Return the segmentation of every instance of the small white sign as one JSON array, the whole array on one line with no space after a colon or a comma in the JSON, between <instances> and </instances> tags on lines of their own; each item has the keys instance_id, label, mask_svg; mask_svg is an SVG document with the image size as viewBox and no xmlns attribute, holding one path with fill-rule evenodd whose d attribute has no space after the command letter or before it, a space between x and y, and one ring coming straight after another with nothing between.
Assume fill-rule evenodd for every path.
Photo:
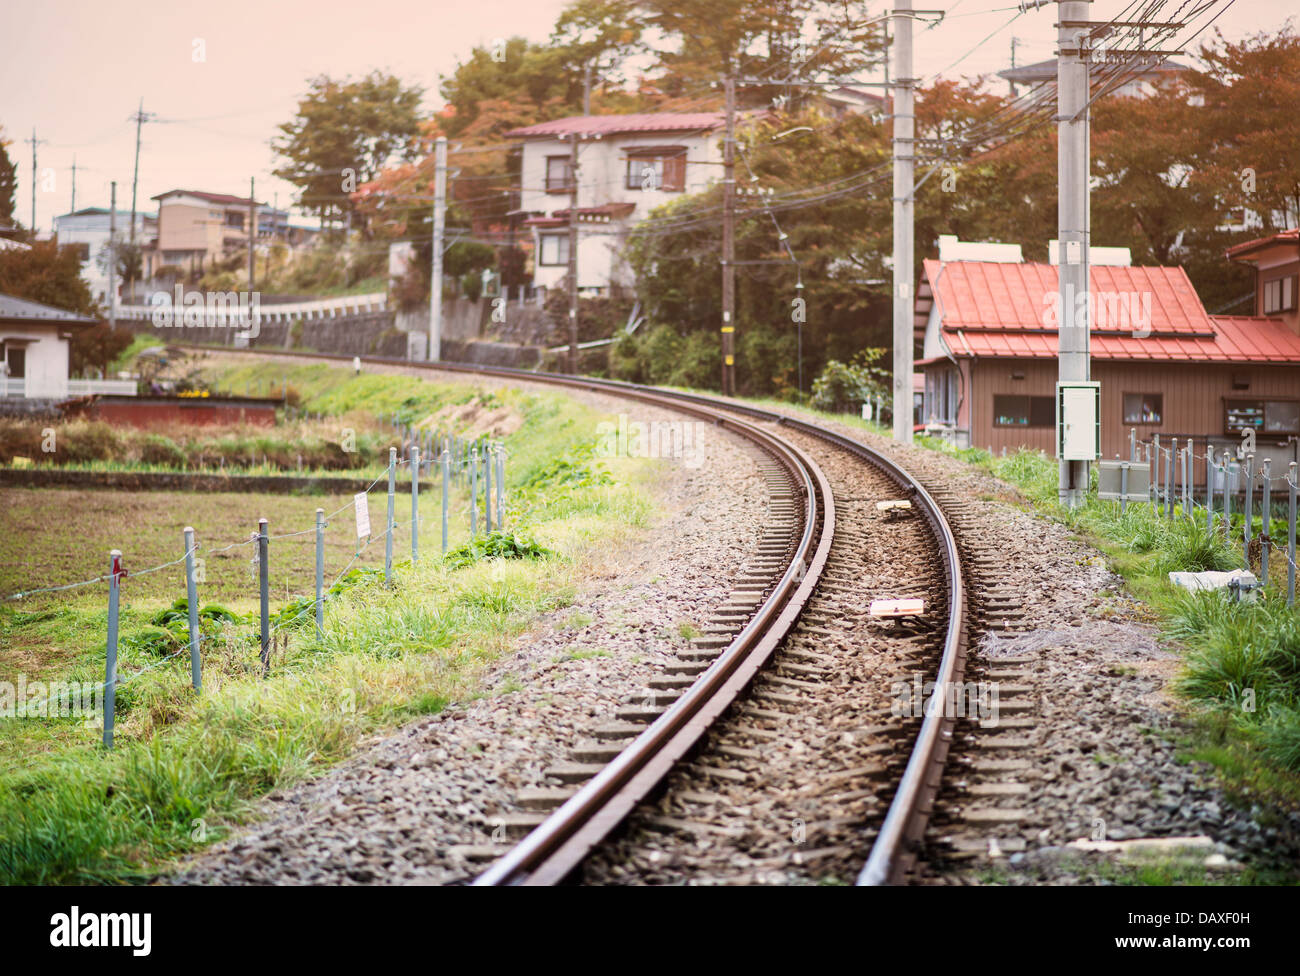
<instances>
[{"instance_id":1,"label":"small white sign","mask_svg":"<svg viewBox=\"0 0 1300 976\"><path fill-rule=\"evenodd\" d=\"M890 617L913 616L921 615L924 610L923 600L919 599L873 600L868 611L872 617Z\"/></svg>"},{"instance_id":2,"label":"small white sign","mask_svg":"<svg viewBox=\"0 0 1300 976\"><path fill-rule=\"evenodd\" d=\"M371 535L370 519L368 509L368 495L363 492L354 495L354 504L356 515L356 530L358 539L362 539Z\"/></svg>"}]
</instances>

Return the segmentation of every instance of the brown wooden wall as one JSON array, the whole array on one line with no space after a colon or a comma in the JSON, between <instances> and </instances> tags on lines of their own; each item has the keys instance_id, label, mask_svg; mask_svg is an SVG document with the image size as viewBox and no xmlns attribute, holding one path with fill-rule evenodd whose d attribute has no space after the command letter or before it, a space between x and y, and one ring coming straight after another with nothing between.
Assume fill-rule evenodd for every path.
<instances>
[{"instance_id":1,"label":"brown wooden wall","mask_svg":"<svg viewBox=\"0 0 1300 976\"><path fill-rule=\"evenodd\" d=\"M1138 440L1148 440L1156 432L1165 446L1173 436L1196 438L1195 453L1204 455L1207 436L1224 437L1224 398L1300 398L1300 366L1249 366L1093 361L1092 379L1101 383L1102 457L1128 456L1129 426L1123 424L1123 394L1128 393L1159 393L1163 395L1162 423L1136 426ZM993 396L1003 394L1054 396L1057 377L1056 360L983 360L973 364L971 384L971 444L999 453L1025 447L1055 455L1054 429L993 427ZM1249 389L1233 390L1233 376L1249 381ZM1198 466L1196 480L1204 482L1203 466ZM1011 374L1022 372L1025 379L1013 380Z\"/></svg>"}]
</instances>

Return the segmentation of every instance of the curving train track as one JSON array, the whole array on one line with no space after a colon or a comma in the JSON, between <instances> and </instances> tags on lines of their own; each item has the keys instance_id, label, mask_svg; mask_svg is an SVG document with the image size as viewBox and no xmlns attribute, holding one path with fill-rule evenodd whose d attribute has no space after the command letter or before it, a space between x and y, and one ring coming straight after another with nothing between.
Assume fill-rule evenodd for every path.
<instances>
[{"instance_id":1,"label":"curving train track","mask_svg":"<svg viewBox=\"0 0 1300 976\"><path fill-rule=\"evenodd\" d=\"M599 883L813 883L829 877L870 885L903 883L916 861L953 736L952 690L963 681L968 633L967 586L957 539L941 506L917 478L878 450L804 420L718 398L598 379L438 362L427 368L580 388L647 403L719 424L760 449L769 490L769 521L764 538L703 635L611 723L597 728L570 767L550 771L558 786L526 799L531 811L513 825L527 834L475 880L476 885L544 885L582 879ZM423 367L401 359L363 358L371 366ZM343 361L351 357L294 352L277 355ZM921 608L876 603L919 599ZM898 707L910 688L926 690Z\"/></svg>"}]
</instances>

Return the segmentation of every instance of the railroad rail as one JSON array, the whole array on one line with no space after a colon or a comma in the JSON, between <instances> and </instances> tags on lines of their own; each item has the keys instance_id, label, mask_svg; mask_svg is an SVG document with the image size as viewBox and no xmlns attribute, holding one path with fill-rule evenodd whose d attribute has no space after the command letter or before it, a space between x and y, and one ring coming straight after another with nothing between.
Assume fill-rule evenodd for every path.
<instances>
[{"instance_id":1,"label":"railroad rail","mask_svg":"<svg viewBox=\"0 0 1300 976\"><path fill-rule=\"evenodd\" d=\"M954 717L946 706L950 689L963 680L968 636L966 582L955 535L940 505L918 479L891 458L858 441L802 419L721 398L595 378L456 363L417 363L388 357L361 357L364 363L516 379L610 394L705 419L732 431L758 447L786 471L802 506L796 517L798 531L783 570L764 590L762 599L744 627L678 699L527 836L476 879L475 885L556 884L563 882L667 776L749 686L793 628L820 581L836 531L835 498L823 471L805 452L775 431L784 430L816 439L884 473L925 520L941 561L946 602L941 656L932 676L933 688L887 810L857 881L861 885L901 884L914 862L938 788L953 732ZM193 346L203 350L351 362L346 355Z\"/></svg>"}]
</instances>

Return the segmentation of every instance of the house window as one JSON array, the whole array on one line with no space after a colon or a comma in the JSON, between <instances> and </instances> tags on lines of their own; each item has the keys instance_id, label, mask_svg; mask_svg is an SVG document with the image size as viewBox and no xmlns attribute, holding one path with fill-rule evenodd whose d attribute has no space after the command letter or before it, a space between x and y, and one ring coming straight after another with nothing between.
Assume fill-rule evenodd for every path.
<instances>
[{"instance_id":1,"label":"house window","mask_svg":"<svg viewBox=\"0 0 1300 976\"><path fill-rule=\"evenodd\" d=\"M1262 312L1267 315L1296 309L1298 276L1293 275L1264 282L1262 286Z\"/></svg>"},{"instance_id":2,"label":"house window","mask_svg":"<svg viewBox=\"0 0 1300 976\"><path fill-rule=\"evenodd\" d=\"M671 147L657 150L629 150L626 179L626 188L630 190L662 190L668 192L680 192L684 190L685 178L686 152L684 148Z\"/></svg>"},{"instance_id":3,"label":"house window","mask_svg":"<svg viewBox=\"0 0 1300 976\"><path fill-rule=\"evenodd\" d=\"M569 239L567 234L544 234L540 236L539 263L544 266L560 266L567 265L569 261Z\"/></svg>"},{"instance_id":4,"label":"house window","mask_svg":"<svg viewBox=\"0 0 1300 976\"><path fill-rule=\"evenodd\" d=\"M63 246L77 254L77 259L82 262L86 262L90 260L90 244L86 242L75 242Z\"/></svg>"},{"instance_id":5,"label":"house window","mask_svg":"<svg viewBox=\"0 0 1300 976\"><path fill-rule=\"evenodd\" d=\"M1238 435L1242 429L1251 429L1270 434L1283 435L1300 435L1300 400L1225 400L1225 434Z\"/></svg>"},{"instance_id":6,"label":"house window","mask_svg":"<svg viewBox=\"0 0 1300 976\"><path fill-rule=\"evenodd\" d=\"M545 189L547 193L567 193L571 191L573 182L569 156L546 156L546 168Z\"/></svg>"},{"instance_id":7,"label":"house window","mask_svg":"<svg viewBox=\"0 0 1300 976\"><path fill-rule=\"evenodd\" d=\"M994 427L1050 428L1055 426L1055 402L1052 396L994 395Z\"/></svg>"},{"instance_id":8,"label":"house window","mask_svg":"<svg viewBox=\"0 0 1300 976\"><path fill-rule=\"evenodd\" d=\"M243 229L244 225L244 216L236 212L228 212L225 217L225 226L229 228Z\"/></svg>"},{"instance_id":9,"label":"house window","mask_svg":"<svg viewBox=\"0 0 1300 976\"><path fill-rule=\"evenodd\" d=\"M8 368L8 377L15 379L25 378L25 371L26 349L21 347L9 347L6 351L6 360Z\"/></svg>"},{"instance_id":10,"label":"house window","mask_svg":"<svg viewBox=\"0 0 1300 976\"><path fill-rule=\"evenodd\" d=\"M1123 422L1130 425L1147 424L1161 424L1163 412L1163 394L1139 394L1125 393L1123 400Z\"/></svg>"}]
</instances>

